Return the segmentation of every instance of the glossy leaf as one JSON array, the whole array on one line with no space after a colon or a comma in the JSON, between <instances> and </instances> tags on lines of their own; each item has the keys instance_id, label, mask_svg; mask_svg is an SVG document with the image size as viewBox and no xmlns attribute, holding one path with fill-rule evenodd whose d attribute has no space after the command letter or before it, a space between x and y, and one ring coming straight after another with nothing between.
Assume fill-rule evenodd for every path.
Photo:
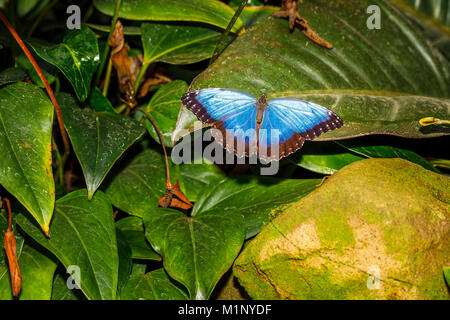
<instances>
[{"instance_id":1,"label":"glossy leaf","mask_svg":"<svg viewBox=\"0 0 450 320\"><path fill-rule=\"evenodd\" d=\"M345 141L339 141L338 144L357 154L361 155L368 158L401 158L412 162L420 165L426 169L439 173L437 169L421 156L412 151L387 145L373 145L361 142L357 140L349 140Z\"/></svg>"},{"instance_id":2,"label":"glossy leaf","mask_svg":"<svg viewBox=\"0 0 450 320\"><path fill-rule=\"evenodd\" d=\"M291 155L288 160L306 169L314 172L328 175L334 173L340 169L353 162L365 159L365 157L348 151L344 148L337 145L333 142L307 142L301 150L301 151Z\"/></svg>"},{"instance_id":3,"label":"glossy leaf","mask_svg":"<svg viewBox=\"0 0 450 320\"><path fill-rule=\"evenodd\" d=\"M135 217L125 217L116 222L116 228L120 231L123 238L128 244L131 249L131 258L137 259L161 260L161 258L152 248L150 244L146 241L143 223L141 218Z\"/></svg>"},{"instance_id":4,"label":"glossy leaf","mask_svg":"<svg viewBox=\"0 0 450 320\"><path fill-rule=\"evenodd\" d=\"M88 191L88 197L91 198L117 159L138 139L144 134L145 129L133 120L123 115L109 112L101 112L97 113L88 108L82 109L79 108L74 98L68 94L59 94L58 98L64 123L76 154L80 162L85 178Z\"/></svg>"},{"instance_id":5,"label":"glossy leaf","mask_svg":"<svg viewBox=\"0 0 450 320\"><path fill-rule=\"evenodd\" d=\"M54 216L52 221L50 238L46 238L40 230L26 217L22 215L17 216L17 222L24 231L35 240L54 254L66 269L70 266L79 266L81 284L77 283L88 299L115 299L118 281L118 255L112 207L105 195L99 191L91 200L87 200L87 190L79 190L70 193L57 201Z\"/></svg>"},{"instance_id":6,"label":"glossy leaf","mask_svg":"<svg viewBox=\"0 0 450 320\"><path fill-rule=\"evenodd\" d=\"M247 92L257 97L264 91L270 98L289 97L313 101L335 111L344 121L344 127L330 131L320 136L319 141L379 133L415 138L432 137L444 134L441 130L424 130L417 121L423 117L433 116L442 119L450 118L450 86L450 72L449 63L438 50L425 40L422 29L411 22L389 2L378 0L321 1L309 0L301 4L301 13L315 31L335 46L331 51L311 43L299 30L289 33L287 20L269 17L260 21L243 35L235 40L209 68L198 76L191 85L190 90L208 87L223 87ZM366 30L367 15L354 12L366 12L368 5L379 5L383 19L382 30ZM183 128L192 129L195 117L187 108L182 108L176 130Z\"/></svg>"},{"instance_id":7,"label":"glossy leaf","mask_svg":"<svg viewBox=\"0 0 450 320\"><path fill-rule=\"evenodd\" d=\"M21 81L25 79L26 75L25 71L21 68L19 68L11 67L0 72L0 86L9 83Z\"/></svg>"},{"instance_id":8,"label":"glossy leaf","mask_svg":"<svg viewBox=\"0 0 450 320\"><path fill-rule=\"evenodd\" d=\"M212 185L205 187L202 191L193 209L192 216L200 216L210 212L219 213L224 216L237 212L241 213L244 217L246 232L246 238L252 237L260 231L264 223L270 219L271 215L275 213L277 208L291 202L299 199L305 196L315 189L320 182L320 179L279 179L271 177L256 176L233 176L225 179Z\"/></svg>"},{"instance_id":9,"label":"glossy leaf","mask_svg":"<svg viewBox=\"0 0 450 320\"><path fill-rule=\"evenodd\" d=\"M152 149L148 149L137 155L118 172L113 176L105 191L113 205L123 211L141 218L145 212L150 211L158 206L158 200L166 193L166 184L164 159L162 154ZM202 186L206 185L222 176L222 174L215 165L206 163L200 165L198 164L175 166L169 156L169 164L172 182L179 180L181 189L191 202L196 200Z\"/></svg>"},{"instance_id":10,"label":"glossy leaf","mask_svg":"<svg viewBox=\"0 0 450 320\"><path fill-rule=\"evenodd\" d=\"M142 35L141 36L144 52L144 63L147 64L158 61L174 64L186 64L198 62L207 59L211 57L222 33L216 30L201 26L192 26L175 24L143 23L141 26Z\"/></svg>"},{"instance_id":11,"label":"glossy leaf","mask_svg":"<svg viewBox=\"0 0 450 320\"><path fill-rule=\"evenodd\" d=\"M188 89L186 82L179 80L175 80L161 87L152 97L149 103L145 109L146 112L150 114L157 125L162 135L165 146L171 147L172 143L171 141L173 130L175 129L176 121L181 102L181 97ZM161 143L155 129L149 120L145 120L145 124L149 133L156 142ZM142 117L142 113L138 114Z\"/></svg>"},{"instance_id":12,"label":"glossy leaf","mask_svg":"<svg viewBox=\"0 0 450 320\"><path fill-rule=\"evenodd\" d=\"M164 268L172 278L183 284L189 291L191 299L201 300L209 297L217 282L228 269L238 254L243 243L245 235L245 229L242 215L236 211L226 214L218 210L201 213L194 217L188 217L181 212L170 209L155 208L152 212L147 212L144 216L144 222L147 232L147 236L153 247L158 248L163 257Z\"/></svg>"},{"instance_id":13,"label":"glossy leaf","mask_svg":"<svg viewBox=\"0 0 450 320\"><path fill-rule=\"evenodd\" d=\"M20 300L48 300L51 298L53 279L54 273L56 269L57 263L56 259L48 252L44 252L43 250L39 250L30 245L24 245L24 246L19 259L19 263L22 280L22 285L19 297ZM10 287L10 278L9 275L0 279L0 300L9 300L13 299L12 293Z\"/></svg>"},{"instance_id":14,"label":"glossy leaf","mask_svg":"<svg viewBox=\"0 0 450 320\"><path fill-rule=\"evenodd\" d=\"M55 189L52 171L51 145L53 118L53 106L45 94L36 86L19 82L3 87L0 91L0 148L1 152L0 161L0 184L19 200L24 207L32 214L44 231L48 231L49 224L53 213L55 196Z\"/></svg>"},{"instance_id":15,"label":"glossy leaf","mask_svg":"<svg viewBox=\"0 0 450 320\"><path fill-rule=\"evenodd\" d=\"M79 99L83 101L87 98L90 91L92 77L96 70L99 63L99 52L97 39L94 33L87 26L83 26L78 30L76 29L68 31L63 40L63 43L48 47L35 43L31 45L38 55L43 59L59 68L71 83Z\"/></svg>"},{"instance_id":16,"label":"glossy leaf","mask_svg":"<svg viewBox=\"0 0 450 320\"><path fill-rule=\"evenodd\" d=\"M215 0L192 0L188 1L182 0L123 0L119 12L119 17L132 20L174 21L191 21L209 24L225 29L233 16L234 12L231 8L222 2ZM94 5L100 12L112 16L115 8L115 0L94 0ZM238 18L232 30L235 33L243 31L243 22Z\"/></svg>"},{"instance_id":17,"label":"glossy leaf","mask_svg":"<svg viewBox=\"0 0 450 320\"><path fill-rule=\"evenodd\" d=\"M121 294L121 299L124 300L185 300L189 298L184 291L174 284L174 281L169 278L163 269L158 269L146 274L138 275L132 275L123 288Z\"/></svg>"}]
</instances>

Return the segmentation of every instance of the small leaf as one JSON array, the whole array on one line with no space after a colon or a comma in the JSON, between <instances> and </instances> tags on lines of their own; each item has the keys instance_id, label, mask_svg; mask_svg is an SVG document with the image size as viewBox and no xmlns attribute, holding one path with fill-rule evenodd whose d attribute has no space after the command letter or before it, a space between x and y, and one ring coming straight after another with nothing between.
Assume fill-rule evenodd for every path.
<instances>
[{"instance_id":1,"label":"small leaf","mask_svg":"<svg viewBox=\"0 0 450 320\"><path fill-rule=\"evenodd\" d=\"M387 145L377 145L369 144L353 139L352 140L340 141L337 143L340 145L355 153L363 156L369 158L401 158L412 162L420 165L426 169L439 173L437 169L421 156L412 151L401 148L391 146Z\"/></svg>"},{"instance_id":2,"label":"small leaf","mask_svg":"<svg viewBox=\"0 0 450 320\"><path fill-rule=\"evenodd\" d=\"M104 179L115 162L132 144L144 134L145 129L130 118L120 114L108 112L102 112L96 113L87 108L80 109L73 98L68 94L60 94L57 95L66 129L70 138L75 152L83 170L88 190L88 197L91 198Z\"/></svg>"},{"instance_id":3,"label":"small leaf","mask_svg":"<svg viewBox=\"0 0 450 320\"><path fill-rule=\"evenodd\" d=\"M215 0L192 0L188 1L182 0L123 0L119 12L119 17L132 20L176 21L180 21L199 22L213 25L225 29L233 16L234 12L231 8L222 2ZM94 0L94 6L102 13L112 16L115 8L115 0ZM233 27L231 31L236 33L243 30L243 23L239 18Z\"/></svg>"},{"instance_id":4,"label":"small leaf","mask_svg":"<svg viewBox=\"0 0 450 320\"><path fill-rule=\"evenodd\" d=\"M135 217L125 217L116 222L116 228L121 231L121 235L127 242L130 247L132 252L131 257L135 259L161 260L161 257L153 250L151 246L147 241L145 237L144 228L143 223L141 218Z\"/></svg>"},{"instance_id":5,"label":"small leaf","mask_svg":"<svg viewBox=\"0 0 450 320\"><path fill-rule=\"evenodd\" d=\"M118 255L115 229L111 204L102 192L98 192L91 200L87 200L87 190L79 190L70 193L62 198L57 200L54 217L52 221L50 238L46 238L38 228L29 219L22 215L17 216L17 223L31 237L54 254L66 269L70 266L79 266L81 283L77 283L88 299L115 299L118 281Z\"/></svg>"},{"instance_id":6,"label":"small leaf","mask_svg":"<svg viewBox=\"0 0 450 320\"><path fill-rule=\"evenodd\" d=\"M79 99L83 101L87 98L90 91L90 87L93 74L96 70L99 63L99 52L97 39L94 33L87 26L82 26L81 29L69 30L64 37L63 43L48 47L35 43L31 45L39 56L43 59L59 68L71 83Z\"/></svg>"},{"instance_id":7,"label":"small leaf","mask_svg":"<svg viewBox=\"0 0 450 320\"><path fill-rule=\"evenodd\" d=\"M47 233L54 208L55 194L55 189L53 177L51 146L53 118L53 106L45 94L35 85L19 82L7 86L0 89L0 148L1 152L0 161L0 182L11 194L15 196L37 221L43 230Z\"/></svg>"},{"instance_id":8,"label":"small leaf","mask_svg":"<svg viewBox=\"0 0 450 320\"><path fill-rule=\"evenodd\" d=\"M231 212L225 215L220 211L212 211L201 213L194 217L187 217L183 213L170 209L158 208L152 212L146 213L144 217L144 223L147 231L147 236L154 248L159 247L163 258L164 268L172 278L183 284L189 291L191 299L208 299L216 284L222 276L229 268L238 254L244 240L245 230L242 214L235 212Z\"/></svg>"},{"instance_id":9,"label":"small leaf","mask_svg":"<svg viewBox=\"0 0 450 320\"><path fill-rule=\"evenodd\" d=\"M153 62L158 61L174 64L186 64L195 63L207 59L211 57L220 38L222 33L216 30L201 26L193 26L173 24L149 23L143 23L141 26L142 33L141 37L144 51L144 63L149 64Z\"/></svg>"},{"instance_id":10,"label":"small leaf","mask_svg":"<svg viewBox=\"0 0 450 320\"><path fill-rule=\"evenodd\" d=\"M132 250L127 240L124 235L121 231L116 229L117 244L118 252L119 263L118 270L118 284L117 291L120 292L122 288L127 281L132 271Z\"/></svg>"},{"instance_id":11,"label":"small leaf","mask_svg":"<svg viewBox=\"0 0 450 320\"><path fill-rule=\"evenodd\" d=\"M30 61L27 57L23 55L15 56L15 60L16 64L25 70L30 78L34 83L35 84L41 88L45 88L45 87L37 72L36 71ZM50 84L54 83L57 79L56 77L46 71L41 69L42 72L44 76L47 80L49 84Z\"/></svg>"},{"instance_id":12,"label":"small leaf","mask_svg":"<svg viewBox=\"0 0 450 320\"><path fill-rule=\"evenodd\" d=\"M307 142L300 151L290 156L288 160L306 169L314 172L328 175L334 173L340 169L353 162L365 159L365 157L359 155L348 151L332 142Z\"/></svg>"},{"instance_id":13,"label":"small leaf","mask_svg":"<svg viewBox=\"0 0 450 320\"><path fill-rule=\"evenodd\" d=\"M150 114L156 123L162 135L165 146L172 147L172 134L176 124L176 121L181 103L181 97L188 89L186 82L179 80L175 80L161 87L152 97L149 103L145 109L146 112ZM160 143L159 138L152 124L146 118L145 123L148 131L152 137L156 142ZM142 115L142 113L135 113L137 114Z\"/></svg>"},{"instance_id":14,"label":"small leaf","mask_svg":"<svg viewBox=\"0 0 450 320\"><path fill-rule=\"evenodd\" d=\"M176 285L173 280L170 279L162 268L142 275L132 275L123 288L121 294L121 299L124 300L187 300L188 298L185 292Z\"/></svg>"},{"instance_id":15,"label":"small leaf","mask_svg":"<svg viewBox=\"0 0 450 320\"><path fill-rule=\"evenodd\" d=\"M109 101L96 86L93 89L89 98L89 105L91 109L97 112L105 112L116 113L116 110L114 109Z\"/></svg>"}]
</instances>

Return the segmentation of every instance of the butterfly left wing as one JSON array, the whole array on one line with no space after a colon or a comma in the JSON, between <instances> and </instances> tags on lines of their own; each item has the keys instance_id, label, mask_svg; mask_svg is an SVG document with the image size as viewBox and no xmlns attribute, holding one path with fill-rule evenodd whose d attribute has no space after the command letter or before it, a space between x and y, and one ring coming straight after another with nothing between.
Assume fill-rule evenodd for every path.
<instances>
[{"instance_id":1,"label":"butterfly left wing","mask_svg":"<svg viewBox=\"0 0 450 320\"><path fill-rule=\"evenodd\" d=\"M189 92L183 95L181 99L184 105L195 114L203 122L209 124L213 124L213 127L219 130L220 134L216 131L212 131L215 140L225 148L232 152L236 152L236 148L240 144L244 146L244 150L236 153L239 157L250 154L251 145L256 143L256 123L255 119L257 110L256 103L256 99L252 96L242 92L228 89L218 88L207 88ZM233 132L231 138L227 140L227 131ZM254 134L245 135L252 132Z\"/></svg>"},{"instance_id":2,"label":"butterfly left wing","mask_svg":"<svg viewBox=\"0 0 450 320\"><path fill-rule=\"evenodd\" d=\"M274 99L268 101L268 106L265 111L263 120L259 136L259 145L268 149L266 161L276 160L289 155L302 147L305 140L311 140L317 137L321 134L330 130L341 127L343 123L342 119L336 114L327 108L311 102L302 100L284 98ZM274 130L278 130L279 137L278 152L275 152L270 138Z\"/></svg>"}]
</instances>

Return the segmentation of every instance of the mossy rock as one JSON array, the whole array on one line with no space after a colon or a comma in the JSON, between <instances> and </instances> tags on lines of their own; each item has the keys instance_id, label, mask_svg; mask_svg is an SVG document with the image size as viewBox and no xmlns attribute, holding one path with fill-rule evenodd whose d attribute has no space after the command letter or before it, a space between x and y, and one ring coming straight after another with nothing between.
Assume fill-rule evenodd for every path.
<instances>
[{"instance_id":1,"label":"mossy rock","mask_svg":"<svg viewBox=\"0 0 450 320\"><path fill-rule=\"evenodd\" d=\"M403 159L367 159L350 164L333 175L311 194L288 207L273 220L265 226L262 232L248 244L235 263L233 273L253 299L449 299L449 292L444 279L443 269L450 261L450 178L434 173Z\"/></svg>"}]
</instances>

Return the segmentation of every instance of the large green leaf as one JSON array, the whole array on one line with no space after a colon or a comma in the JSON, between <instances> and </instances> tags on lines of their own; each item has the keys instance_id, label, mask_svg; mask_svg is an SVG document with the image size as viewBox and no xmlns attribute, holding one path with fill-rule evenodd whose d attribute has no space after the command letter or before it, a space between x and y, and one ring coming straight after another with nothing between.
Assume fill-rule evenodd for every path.
<instances>
[{"instance_id":1,"label":"large green leaf","mask_svg":"<svg viewBox=\"0 0 450 320\"><path fill-rule=\"evenodd\" d=\"M191 21L209 24L225 29L233 16L234 12L231 8L222 2L215 0L123 0L119 12L119 17L134 20L174 21ZM95 7L104 14L113 15L116 1L114 0L94 0ZM239 18L231 30L236 33L243 30L243 24Z\"/></svg>"},{"instance_id":2,"label":"large green leaf","mask_svg":"<svg viewBox=\"0 0 450 320\"><path fill-rule=\"evenodd\" d=\"M121 299L124 300L186 300L188 297L185 292L174 284L173 280L171 280L163 269L158 269L146 274L138 275L132 275L123 288L121 292Z\"/></svg>"},{"instance_id":3,"label":"large green leaf","mask_svg":"<svg viewBox=\"0 0 450 320\"><path fill-rule=\"evenodd\" d=\"M279 207L303 197L313 191L320 182L320 179L279 179L271 177L257 176L233 176L208 186L203 189L200 196L195 205L192 214L193 217L201 216L208 213L219 213L224 216L237 212L241 213L244 217L244 221L246 230L246 238L252 237L260 231L264 223L271 219L270 215Z\"/></svg>"},{"instance_id":4,"label":"large green leaf","mask_svg":"<svg viewBox=\"0 0 450 320\"><path fill-rule=\"evenodd\" d=\"M94 33L87 26L83 26L78 30L69 30L63 39L63 43L48 47L35 43L31 44L33 48L39 56L43 59L59 68L71 83L79 99L83 101L87 98L90 91L90 87L93 74L94 74L99 63L99 51L97 39Z\"/></svg>"},{"instance_id":5,"label":"large green leaf","mask_svg":"<svg viewBox=\"0 0 450 320\"><path fill-rule=\"evenodd\" d=\"M244 240L245 232L243 217L240 213L236 211L225 214L219 210L200 213L194 217L189 217L178 211L167 209L157 208L144 214L144 222L148 239L155 249L158 248L163 257L164 268L172 278L183 284L189 291L191 299L207 299L219 280L232 264L239 252Z\"/></svg>"},{"instance_id":6,"label":"large green leaf","mask_svg":"<svg viewBox=\"0 0 450 320\"><path fill-rule=\"evenodd\" d=\"M51 146L53 117L53 107L50 101L42 91L34 85L18 82L0 89L0 183L13 195L17 198L39 223L43 230L47 232L54 208L55 190L52 168Z\"/></svg>"},{"instance_id":7,"label":"large green leaf","mask_svg":"<svg viewBox=\"0 0 450 320\"><path fill-rule=\"evenodd\" d=\"M88 197L91 198L117 159L139 138L145 133L145 128L126 116L110 112L94 112L90 108L80 109L72 96L68 94L59 94L57 97L59 102L65 126L72 143L75 152L80 162L85 178L88 191Z\"/></svg>"},{"instance_id":8,"label":"large green leaf","mask_svg":"<svg viewBox=\"0 0 450 320\"><path fill-rule=\"evenodd\" d=\"M158 206L158 200L166 193L166 184L164 158L162 154L150 149L148 149L137 155L118 172L112 178L105 191L114 206L130 214L142 217L145 212L150 211ZM206 163L202 164L192 164L177 166L176 167L169 156L169 163L172 185L178 179L182 190L191 201L195 201L202 187L223 176L219 170L215 165Z\"/></svg>"},{"instance_id":9,"label":"large green leaf","mask_svg":"<svg viewBox=\"0 0 450 320\"><path fill-rule=\"evenodd\" d=\"M105 195L99 191L91 200L87 200L87 190L77 190L57 200L55 212L51 227L51 238L46 238L34 223L21 214L17 218L17 222L22 229L35 240L54 254L62 263L66 269L70 266L77 266L80 271L79 275L80 283L76 283L89 299L115 299L118 281L118 256L116 238L112 207Z\"/></svg>"},{"instance_id":10,"label":"large green leaf","mask_svg":"<svg viewBox=\"0 0 450 320\"><path fill-rule=\"evenodd\" d=\"M121 231L122 238L127 242L131 249L131 258L136 259L161 260L161 257L155 252L147 241L145 237L143 222L141 218L135 217L125 217L116 222L116 228Z\"/></svg>"},{"instance_id":11,"label":"large green leaf","mask_svg":"<svg viewBox=\"0 0 450 320\"><path fill-rule=\"evenodd\" d=\"M444 120L449 118L450 71L449 63L438 50L426 41L422 29L408 20L396 7L384 0L339 0L335 1L315 0L305 0L301 6L301 15L308 20L311 27L335 46L330 51L312 43L297 30L292 33L288 32L288 21L271 17L261 20L229 46L215 63L197 77L191 85L191 89L210 87L230 88L246 92L258 97L264 92L271 98L280 97L289 97L313 101L334 111L345 121L342 128L325 133L319 139L326 140L378 133L390 134L418 138L442 135L441 129L425 130L417 121L423 117L434 116ZM370 30L365 26L368 15L364 14L369 5L377 5L381 8L382 30ZM177 125L177 131L183 128L193 129L194 114L183 107Z\"/></svg>"},{"instance_id":12,"label":"large green leaf","mask_svg":"<svg viewBox=\"0 0 450 320\"><path fill-rule=\"evenodd\" d=\"M172 146L172 141L171 141L173 130L175 129L176 121L181 101L181 96L189 89L185 81L180 80L176 80L169 83L160 88L152 97L149 103L145 109L152 117L156 123L162 135L165 146ZM148 131L155 141L160 142L159 138L153 126L148 119L145 123Z\"/></svg>"},{"instance_id":13,"label":"large green leaf","mask_svg":"<svg viewBox=\"0 0 450 320\"><path fill-rule=\"evenodd\" d=\"M19 265L22 278L21 292L19 296L20 300L50 300L52 292L53 277L56 269L57 263L56 259L49 253L41 249L39 250L30 245L25 244L19 259ZM0 279L0 300L8 300L13 299L11 288L10 278L9 275Z\"/></svg>"},{"instance_id":14,"label":"large green leaf","mask_svg":"<svg viewBox=\"0 0 450 320\"><path fill-rule=\"evenodd\" d=\"M144 64L149 64L153 62L158 61L174 64L186 64L198 62L207 59L211 57L220 38L222 33L216 30L201 26L194 26L174 24L148 23L143 23L141 26L142 33L141 37L144 51Z\"/></svg>"}]
</instances>

